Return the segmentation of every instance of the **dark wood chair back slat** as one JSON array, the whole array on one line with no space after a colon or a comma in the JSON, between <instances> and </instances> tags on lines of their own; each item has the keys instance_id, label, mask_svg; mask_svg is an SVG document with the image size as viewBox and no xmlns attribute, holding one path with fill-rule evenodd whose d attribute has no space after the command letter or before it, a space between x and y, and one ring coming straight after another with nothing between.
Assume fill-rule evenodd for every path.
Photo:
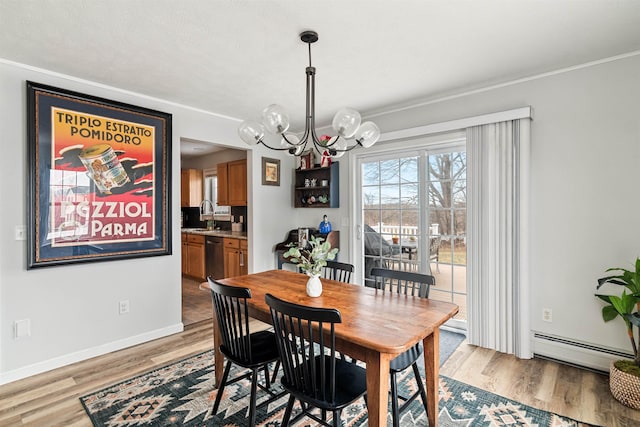
<instances>
[{"instance_id":1,"label":"dark wood chair back slat","mask_svg":"<svg viewBox=\"0 0 640 427\"><path fill-rule=\"evenodd\" d=\"M351 264L334 261L327 261L327 265L323 269L322 278L334 280L346 283L350 283L351 277L355 267Z\"/></svg>"},{"instance_id":2,"label":"dark wood chair back slat","mask_svg":"<svg viewBox=\"0 0 640 427\"><path fill-rule=\"evenodd\" d=\"M406 295L417 296L425 298L429 298L430 287L435 284L435 279L433 276L419 273L380 268L376 267L371 269L371 275L374 279L376 289L395 291Z\"/></svg>"}]
</instances>

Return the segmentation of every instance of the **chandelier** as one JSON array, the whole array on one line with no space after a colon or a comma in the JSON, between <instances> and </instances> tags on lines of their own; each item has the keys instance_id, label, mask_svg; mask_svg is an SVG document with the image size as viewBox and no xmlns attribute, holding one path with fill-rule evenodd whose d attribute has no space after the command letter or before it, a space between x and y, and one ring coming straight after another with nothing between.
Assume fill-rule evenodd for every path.
<instances>
[{"instance_id":1,"label":"chandelier","mask_svg":"<svg viewBox=\"0 0 640 427\"><path fill-rule=\"evenodd\" d=\"M324 135L319 138L315 129L315 75L316 69L311 64L311 44L318 40L318 34L313 31L305 31L300 34L301 41L308 44L309 65L306 69L306 111L304 132L301 136L291 133L286 133L290 125L289 118L284 108L276 104L269 105L262 111L262 123L255 121L243 121L238 130L239 137L246 143L252 145L261 143L268 148L275 150L286 150L294 156L300 156L307 152L307 147L313 148L321 154L325 154L325 150L331 157L339 157L358 146L366 148L371 147L380 137L379 128L374 123L369 121L361 123L361 116L356 110L349 108L344 108L338 111L332 120L332 126L337 135L332 137ZM270 146L264 142L265 130L273 134L279 134L282 138L279 147ZM349 145L348 140L353 142Z\"/></svg>"}]
</instances>

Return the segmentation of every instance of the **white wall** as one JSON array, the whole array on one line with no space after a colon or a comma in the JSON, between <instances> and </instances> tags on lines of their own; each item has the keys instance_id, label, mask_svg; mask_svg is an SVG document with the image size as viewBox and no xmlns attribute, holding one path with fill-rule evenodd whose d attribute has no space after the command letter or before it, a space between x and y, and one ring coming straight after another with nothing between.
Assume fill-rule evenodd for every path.
<instances>
[{"instance_id":1,"label":"white wall","mask_svg":"<svg viewBox=\"0 0 640 427\"><path fill-rule=\"evenodd\" d=\"M532 288L531 299L532 327L534 331L567 339L631 352L621 319L606 325L600 316L601 304L594 296L596 279L605 275L605 269L612 266L631 267L636 257L640 255L640 230L638 186L640 177L640 55L522 82L401 111L367 118L376 122L384 132L409 128L528 106L533 106L531 169L532 195L530 217ZM607 365L591 360L589 354L575 355L562 346L550 348L546 344L534 347L537 353L607 370ZM553 323L542 322L542 308L552 308Z\"/></svg>"},{"instance_id":2,"label":"white wall","mask_svg":"<svg viewBox=\"0 0 640 427\"><path fill-rule=\"evenodd\" d=\"M179 213L180 209L180 169L179 140L185 138L206 141L244 149L249 148L237 138L236 130L238 123L196 110L64 76L0 60L0 123L4 149L0 159L0 174L3 183L0 187L0 347L0 384L70 363L183 330L181 316L181 278ZM26 127L26 79L83 93L167 112L173 114L171 199L172 217L172 255L128 260L91 263L26 270L26 241L15 241L15 226L25 225L27 208L26 167L27 140ZM260 159L252 161L252 152L247 152L251 167L250 196L254 196L250 210L256 212L276 212L277 216L264 215L263 220L253 223L262 230L256 234L250 229L250 250L253 254L252 271L274 268L272 246L291 227L281 221L292 215L290 189L291 182L285 179L281 187L260 189ZM30 318L32 336L15 339L13 335L13 322ZM118 315L118 302L125 299L130 301L130 314Z\"/></svg>"}]
</instances>

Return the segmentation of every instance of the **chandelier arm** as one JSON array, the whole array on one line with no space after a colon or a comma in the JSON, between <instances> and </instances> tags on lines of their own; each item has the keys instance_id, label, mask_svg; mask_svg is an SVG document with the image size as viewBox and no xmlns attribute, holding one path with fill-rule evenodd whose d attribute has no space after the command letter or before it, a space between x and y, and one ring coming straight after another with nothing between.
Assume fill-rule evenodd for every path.
<instances>
[{"instance_id":1,"label":"chandelier arm","mask_svg":"<svg viewBox=\"0 0 640 427\"><path fill-rule=\"evenodd\" d=\"M288 139L284 133L281 134L281 135L284 140L289 144L292 146L299 146L303 144L305 142L304 139L296 143L293 142ZM282 149L289 149L289 147L285 148Z\"/></svg>"},{"instance_id":2,"label":"chandelier arm","mask_svg":"<svg viewBox=\"0 0 640 427\"><path fill-rule=\"evenodd\" d=\"M273 147L269 145L264 142L264 139L263 139L259 142L261 143L266 147L273 150L283 151L284 150L289 150L289 148L287 147Z\"/></svg>"},{"instance_id":3,"label":"chandelier arm","mask_svg":"<svg viewBox=\"0 0 640 427\"><path fill-rule=\"evenodd\" d=\"M295 157L301 157L305 155L306 149L306 147L308 140L305 140L298 145L302 145L302 147L298 152L297 148L293 147L288 148L289 152L289 154L293 155Z\"/></svg>"},{"instance_id":4,"label":"chandelier arm","mask_svg":"<svg viewBox=\"0 0 640 427\"><path fill-rule=\"evenodd\" d=\"M359 141L356 140L356 143L351 146L344 149L342 149L330 148L330 155L332 151L336 153L339 152L348 152L359 146L363 146L362 145Z\"/></svg>"}]
</instances>

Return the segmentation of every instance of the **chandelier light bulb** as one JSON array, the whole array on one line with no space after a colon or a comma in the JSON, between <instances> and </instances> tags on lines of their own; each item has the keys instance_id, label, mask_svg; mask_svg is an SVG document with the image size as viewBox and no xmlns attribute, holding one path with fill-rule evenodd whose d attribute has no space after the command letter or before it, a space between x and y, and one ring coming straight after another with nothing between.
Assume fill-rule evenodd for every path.
<instances>
[{"instance_id":1,"label":"chandelier light bulb","mask_svg":"<svg viewBox=\"0 0 640 427\"><path fill-rule=\"evenodd\" d=\"M352 138L361 123L361 116L356 110L349 108L343 108L337 112L332 122L333 129L341 136L345 138Z\"/></svg>"},{"instance_id":2,"label":"chandelier light bulb","mask_svg":"<svg viewBox=\"0 0 640 427\"><path fill-rule=\"evenodd\" d=\"M280 144L283 149L288 149L292 148L297 145L300 141L300 139L297 135L293 134L289 134L287 135L286 136L288 140L288 141L283 138L281 140Z\"/></svg>"},{"instance_id":3,"label":"chandelier light bulb","mask_svg":"<svg viewBox=\"0 0 640 427\"><path fill-rule=\"evenodd\" d=\"M345 139L341 138L340 138L333 144L331 148L337 150L336 154L332 155L333 158L338 158L342 157L345 153L345 151L343 151L347 149L347 143Z\"/></svg>"},{"instance_id":4,"label":"chandelier light bulb","mask_svg":"<svg viewBox=\"0 0 640 427\"><path fill-rule=\"evenodd\" d=\"M369 148L377 142L380 137L380 131L377 125L369 121L364 123L359 127L354 136L355 140L359 143L365 148Z\"/></svg>"},{"instance_id":5,"label":"chandelier light bulb","mask_svg":"<svg viewBox=\"0 0 640 427\"><path fill-rule=\"evenodd\" d=\"M288 115L283 107L279 105L275 104L271 104L263 110L262 117L265 128L272 134L281 134L287 131L290 124Z\"/></svg>"},{"instance_id":6,"label":"chandelier light bulb","mask_svg":"<svg viewBox=\"0 0 640 427\"><path fill-rule=\"evenodd\" d=\"M299 156L303 153L304 147L304 145L298 145L300 146L296 146L289 149L289 153L295 156Z\"/></svg>"},{"instance_id":7,"label":"chandelier light bulb","mask_svg":"<svg viewBox=\"0 0 640 427\"><path fill-rule=\"evenodd\" d=\"M263 125L255 121L243 121L238 129L238 133L240 137L243 141L249 145L253 145L257 144L263 140L264 136L264 129Z\"/></svg>"}]
</instances>

